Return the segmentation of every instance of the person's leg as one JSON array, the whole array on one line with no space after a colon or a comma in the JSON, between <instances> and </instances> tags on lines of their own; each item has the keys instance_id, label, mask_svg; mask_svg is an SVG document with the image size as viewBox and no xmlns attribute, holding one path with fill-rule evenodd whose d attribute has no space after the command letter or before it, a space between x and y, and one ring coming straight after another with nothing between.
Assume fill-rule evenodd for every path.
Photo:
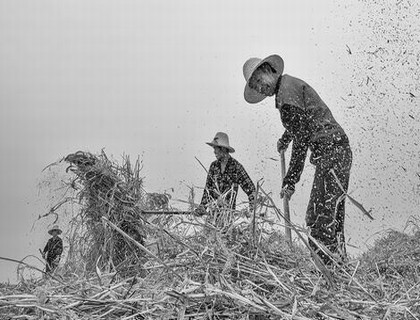
<instances>
[{"instance_id":1,"label":"person's leg","mask_svg":"<svg viewBox=\"0 0 420 320\"><path fill-rule=\"evenodd\" d=\"M53 273L58 266L58 262L54 260L51 264L51 268L50 272Z\"/></svg>"},{"instance_id":2,"label":"person's leg","mask_svg":"<svg viewBox=\"0 0 420 320\"><path fill-rule=\"evenodd\" d=\"M332 230L327 226L331 224L332 219L326 214L325 205L325 192L326 188L325 183L325 172L320 164L316 166L314 179L309 202L306 214L306 223L310 230L310 235L319 243L321 243L328 247L334 239ZM310 238L308 241L310 246L314 251L322 260L326 264L331 264L331 260L327 254L313 241Z\"/></svg>"},{"instance_id":3,"label":"person's leg","mask_svg":"<svg viewBox=\"0 0 420 320\"><path fill-rule=\"evenodd\" d=\"M331 217L325 215L321 215L317 220L314 225L312 225L310 233L313 238L319 243L321 244L332 253L336 252L335 251L336 245L336 239L334 236L333 221ZM333 264L329 254L325 252L320 248L309 238L309 244L323 261L327 265Z\"/></svg>"},{"instance_id":4,"label":"person's leg","mask_svg":"<svg viewBox=\"0 0 420 320\"><path fill-rule=\"evenodd\" d=\"M336 215L336 232L337 246L336 251L340 256L343 260L346 260L347 254L345 243L344 227L345 213L345 198L343 198L341 202L338 205Z\"/></svg>"},{"instance_id":5,"label":"person's leg","mask_svg":"<svg viewBox=\"0 0 420 320\"><path fill-rule=\"evenodd\" d=\"M46 271L44 272L49 273L53 272L52 271L51 268L51 264L52 262L48 260L46 260Z\"/></svg>"},{"instance_id":6,"label":"person's leg","mask_svg":"<svg viewBox=\"0 0 420 320\"><path fill-rule=\"evenodd\" d=\"M337 232L340 230L344 231L344 218L343 211L339 209L343 205L344 198L342 197L343 193L341 189L337 183L334 175L330 172L325 172L325 188L326 192L325 203L325 215L329 217L328 224L329 222L329 229L331 238L329 239L328 248L332 253L337 253L339 240L338 242Z\"/></svg>"},{"instance_id":7,"label":"person's leg","mask_svg":"<svg viewBox=\"0 0 420 320\"><path fill-rule=\"evenodd\" d=\"M345 207L345 197L342 188L347 192L351 163L351 151L349 146L338 146L334 151L325 158L324 164L325 166L323 172L325 193L323 209L324 208L323 216L326 218L324 224L320 226L322 233L327 235L324 243L331 252L339 255L344 261L346 258L346 253L344 231Z\"/></svg>"},{"instance_id":8,"label":"person's leg","mask_svg":"<svg viewBox=\"0 0 420 320\"><path fill-rule=\"evenodd\" d=\"M335 236L337 240L337 245L336 252L339 253L343 260L345 260L347 255L345 244L344 228L345 214L345 196L343 196L342 190L338 184L335 177L333 176L335 187L332 187L333 192L337 193L334 198L335 213L334 211L336 225ZM334 158L336 160L333 168L334 172L338 179L341 185L347 194L349 182L351 165L352 163L352 153L349 145L337 148L337 152Z\"/></svg>"},{"instance_id":9,"label":"person's leg","mask_svg":"<svg viewBox=\"0 0 420 320\"><path fill-rule=\"evenodd\" d=\"M316 167L314 182L310 200L307 212L307 224L311 229L311 236L323 244L329 250L333 253L337 253L345 260L346 254L344 232L345 204L345 198L342 190L330 170L332 169L346 192L347 191L352 158L351 151L349 146L337 146L334 151L324 155ZM310 240L311 247L315 249L326 264L331 264L332 262L328 255L317 249L316 245Z\"/></svg>"},{"instance_id":10,"label":"person's leg","mask_svg":"<svg viewBox=\"0 0 420 320\"><path fill-rule=\"evenodd\" d=\"M309 202L307 208L305 220L308 227L310 227L316 222L317 218L322 210L322 205L324 201L324 182L323 180L320 166L317 165L315 170L314 179L311 191Z\"/></svg>"}]
</instances>

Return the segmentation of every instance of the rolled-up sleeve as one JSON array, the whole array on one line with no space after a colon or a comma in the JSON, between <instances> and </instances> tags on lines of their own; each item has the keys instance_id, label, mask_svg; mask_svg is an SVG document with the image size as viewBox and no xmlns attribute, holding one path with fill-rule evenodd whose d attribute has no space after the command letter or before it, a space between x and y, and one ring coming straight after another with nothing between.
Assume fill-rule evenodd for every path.
<instances>
[{"instance_id":1,"label":"rolled-up sleeve","mask_svg":"<svg viewBox=\"0 0 420 320\"><path fill-rule=\"evenodd\" d=\"M280 137L277 143L277 149L287 149L288 146L293 139L293 137L291 133L287 130L283 133L283 134L281 138Z\"/></svg>"}]
</instances>

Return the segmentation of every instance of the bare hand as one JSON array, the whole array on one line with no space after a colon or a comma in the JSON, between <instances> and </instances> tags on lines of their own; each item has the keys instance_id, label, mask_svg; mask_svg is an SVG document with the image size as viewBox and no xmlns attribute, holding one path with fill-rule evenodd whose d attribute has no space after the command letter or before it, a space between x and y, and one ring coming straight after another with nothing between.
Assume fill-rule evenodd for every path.
<instances>
[{"instance_id":1,"label":"bare hand","mask_svg":"<svg viewBox=\"0 0 420 320\"><path fill-rule=\"evenodd\" d=\"M277 151L280 153L284 153L287 149L288 146L283 144L281 141L281 140L280 138L277 142Z\"/></svg>"},{"instance_id":2,"label":"bare hand","mask_svg":"<svg viewBox=\"0 0 420 320\"><path fill-rule=\"evenodd\" d=\"M287 185L284 187L283 187L280 193L280 198L284 198L284 197L288 200L290 200L291 197L294 193L295 192L294 189Z\"/></svg>"}]
</instances>

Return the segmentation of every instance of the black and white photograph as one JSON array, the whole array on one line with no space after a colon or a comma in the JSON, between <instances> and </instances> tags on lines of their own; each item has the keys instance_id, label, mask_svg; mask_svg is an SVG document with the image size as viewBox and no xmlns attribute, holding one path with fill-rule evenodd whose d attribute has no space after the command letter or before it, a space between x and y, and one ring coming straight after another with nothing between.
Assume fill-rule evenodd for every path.
<instances>
[{"instance_id":1,"label":"black and white photograph","mask_svg":"<svg viewBox=\"0 0 420 320\"><path fill-rule=\"evenodd\" d=\"M281 0L119 0L0 0L0 320L22 319L99 320L118 319L231 320L372 320L420 320L420 3L416 0Z\"/></svg>"}]
</instances>

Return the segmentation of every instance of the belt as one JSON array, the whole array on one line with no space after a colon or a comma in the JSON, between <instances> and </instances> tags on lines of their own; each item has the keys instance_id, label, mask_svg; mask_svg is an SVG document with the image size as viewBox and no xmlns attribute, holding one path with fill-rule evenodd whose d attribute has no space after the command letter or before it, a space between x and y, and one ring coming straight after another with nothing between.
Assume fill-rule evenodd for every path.
<instances>
[{"instance_id":1,"label":"belt","mask_svg":"<svg viewBox=\"0 0 420 320\"><path fill-rule=\"evenodd\" d=\"M327 152L334 150L336 147L349 145L349 141L347 136L346 135L341 133L342 134L336 135L334 134L330 136L326 137L322 137L318 139L315 141L311 142L311 148L312 154L313 152L315 156L319 156L324 153Z\"/></svg>"}]
</instances>

